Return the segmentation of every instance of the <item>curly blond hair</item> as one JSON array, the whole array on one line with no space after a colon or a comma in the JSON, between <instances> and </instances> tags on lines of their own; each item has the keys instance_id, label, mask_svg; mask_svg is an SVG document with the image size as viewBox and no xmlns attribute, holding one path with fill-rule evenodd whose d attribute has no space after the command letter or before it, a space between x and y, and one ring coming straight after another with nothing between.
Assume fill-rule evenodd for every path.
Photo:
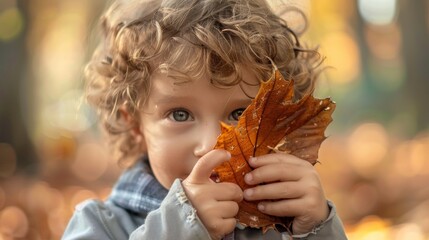
<instances>
[{"instance_id":1,"label":"curly blond hair","mask_svg":"<svg viewBox=\"0 0 429 240\"><path fill-rule=\"evenodd\" d=\"M124 159L142 153L131 132L139 123L137 111L149 94L151 74L158 68L176 74L175 78L191 79L200 77L204 74L209 74L212 83L219 86L233 86L243 81L240 75L243 66L250 66L252 73L262 80L268 79L272 73L273 62L286 78L294 78L297 97L312 90L321 58L316 50L302 48L296 35L288 26L286 22L274 14L265 0L119 0L114 2L101 18L102 39L87 66L85 71L87 83L86 96L89 102L97 108L103 126L119 159ZM124 107L134 121L124 121L118 111Z\"/></svg>"}]
</instances>

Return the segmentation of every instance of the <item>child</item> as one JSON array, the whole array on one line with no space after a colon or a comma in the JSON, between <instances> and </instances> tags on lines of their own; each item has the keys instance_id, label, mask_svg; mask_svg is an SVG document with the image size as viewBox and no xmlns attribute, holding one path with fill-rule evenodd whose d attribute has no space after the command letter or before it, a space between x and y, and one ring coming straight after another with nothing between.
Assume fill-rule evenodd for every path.
<instances>
[{"instance_id":1,"label":"child","mask_svg":"<svg viewBox=\"0 0 429 240\"><path fill-rule=\"evenodd\" d=\"M295 35L280 18L273 14L264 0L117 0L102 17L102 27L104 38L87 68L88 86L88 100L98 108L104 126L122 160L128 159L129 168L120 178L106 202L90 200L78 205L62 239L290 239L346 239L341 223L336 214L333 204L325 199L319 176L311 164L292 155L276 153L252 158L249 164L255 169L244 177L246 182L256 187L243 191L233 183L216 183L210 179L213 168L230 159L230 154L223 150L212 150L220 133L220 121L235 125L240 115L257 93L260 81L270 79L274 63L283 75L294 78L298 97L311 90L316 73L314 65L318 58L317 52L301 48ZM238 202L244 200L272 200L262 202L257 206L261 212L272 215L294 217L292 228L284 232L270 230L264 234L260 229L236 227L235 215L238 211Z\"/></svg>"}]
</instances>

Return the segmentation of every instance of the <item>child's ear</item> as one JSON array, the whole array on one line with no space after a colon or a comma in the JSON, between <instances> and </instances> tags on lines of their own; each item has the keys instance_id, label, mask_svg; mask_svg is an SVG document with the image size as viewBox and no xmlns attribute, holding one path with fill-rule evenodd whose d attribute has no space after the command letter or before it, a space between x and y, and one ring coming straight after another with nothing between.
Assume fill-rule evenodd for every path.
<instances>
[{"instance_id":1,"label":"child's ear","mask_svg":"<svg viewBox=\"0 0 429 240\"><path fill-rule=\"evenodd\" d=\"M140 128L140 124L138 120L138 116L132 115L128 110L126 106L127 105L122 105L118 110L119 115L120 118L123 122L125 126L129 126L131 128L130 132L136 143L140 145L144 148L145 148L144 138Z\"/></svg>"}]
</instances>

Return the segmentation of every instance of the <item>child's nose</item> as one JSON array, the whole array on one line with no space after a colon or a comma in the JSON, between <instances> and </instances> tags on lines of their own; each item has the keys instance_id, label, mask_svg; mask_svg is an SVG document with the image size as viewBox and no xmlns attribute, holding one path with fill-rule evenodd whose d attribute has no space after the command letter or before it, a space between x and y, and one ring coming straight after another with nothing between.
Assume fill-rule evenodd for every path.
<instances>
[{"instance_id":1,"label":"child's nose","mask_svg":"<svg viewBox=\"0 0 429 240\"><path fill-rule=\"evenodd\" d=\"M197 144L194 150L194 155L199 158L203 156L214 148L215 144L216 144L217 138L221 132L219 123L215 124L209 125L202 127L201 132L197 135L199 135Z\"/></svg>"}]
</instances>

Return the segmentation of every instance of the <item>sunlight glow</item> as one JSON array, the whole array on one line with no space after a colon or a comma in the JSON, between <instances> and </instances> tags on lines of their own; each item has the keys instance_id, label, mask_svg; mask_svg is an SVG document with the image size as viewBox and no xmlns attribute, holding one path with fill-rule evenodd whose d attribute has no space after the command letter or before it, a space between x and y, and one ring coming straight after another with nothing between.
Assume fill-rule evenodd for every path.
<instances>
[{"instance_id":1,"label":"sunlight glow","mask_svg":"<svg viewBox=\"0 0 429 240\"><path fill-rule=\"evenodd\" d=\"M326 66L333 66L334 69L329 69L329 78L334 82L340 84L344 84L349 83L357 79L360 71L360 55L357 43L353 37L347 33L342 31L337 31L327 35L323 40L322 38L321 49L323 55L327 56L326 61Z\"/></svg>"},{"instance_id":2,"label":"sunlight glow","mask_svg":"<svg viewBox=\"0 0 429 240\"><path fill-rule=\"evenodd\" d=\"M396 0L358 0L358 8L360 13L364 20L371 24L378 25L385 25L391 23L394 19L396 12Z\"/></svg>"},{"instance_id":3,"label":"sunlight glow","mask_svg":"<svg viewBox=\"0 0 429 240\"><path fill-rule=\"evenodd\" d=\"M6 235L6 236L10 236L13 238L12 239L25 237L29 228L28 219L26 215L23 211L23 210L18 207L14 206L10 206L3 209L0 213L0 233L2 233Z\"/></svg>"},{"instance_id":4,"label":"sunlight glow","mask_svg":"<svg viewBox=\"0 0 429 240\"><path fill-rule=\"evenodd\" d=\"M8 41L12 40L18 36L22 31L24 27L24 22L22 14L20 10L14 7L13 7L0 12L0 41Z\"/></svg>"},{"instance_id":5,"label":"sunlight glow","mask_svg":"<svg viewBox=\"0 0 429 240\"><path fill-rule=\"evenodd\" d=\"M389 142L388 138L387 133L383 126L377 123L366 123L357 127L351 135L348 142L348 150L350 154L350 159L351 163L355 168L357 172L363 176L366 176L377 168L373 168L378 165L383 159L386 156Z\"/></svg>"}]
</instances>

